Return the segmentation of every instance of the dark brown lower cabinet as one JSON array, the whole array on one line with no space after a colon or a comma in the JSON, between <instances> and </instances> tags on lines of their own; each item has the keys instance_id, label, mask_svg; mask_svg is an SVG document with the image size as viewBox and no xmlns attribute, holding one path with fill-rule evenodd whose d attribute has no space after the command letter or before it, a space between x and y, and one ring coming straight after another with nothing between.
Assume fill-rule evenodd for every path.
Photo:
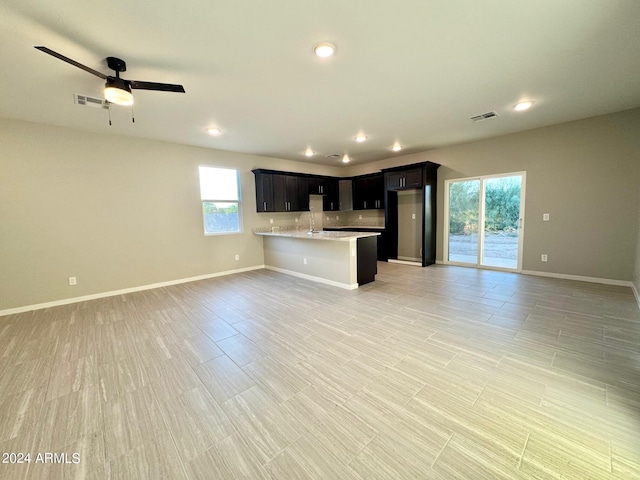
<instances>
[{"instance_id":1,"label":"dark brown lower cabinet","mask_svg":"<svg viewBox=\"0 0 640 480\"><path fill-rule=\"evenodd\" d=\"M363 285L374 281L377 273L377 241L376 236L357 238L357 281L358 285Z\"/></svg>"}]
</instances>

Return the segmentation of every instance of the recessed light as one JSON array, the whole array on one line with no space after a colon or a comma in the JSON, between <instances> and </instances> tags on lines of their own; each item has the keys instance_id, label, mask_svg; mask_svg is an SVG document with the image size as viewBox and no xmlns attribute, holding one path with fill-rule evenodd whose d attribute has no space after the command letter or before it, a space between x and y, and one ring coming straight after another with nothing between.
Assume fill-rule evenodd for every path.
<instances>
[{"instance_id":1,"label":"recessed light","mask_svg":"<svg viewBox=\"0 0 640 480\"><path fill-rule=\"evenodd\" d=\"M305 156L309 157L313 156L315 152L313 150L309 149L307 149L304 154L305 154Z\"/></svg>"},{"instance_id":2,"label":"recessed light","mask_svg":"<svg viewBox=\"0 0 640 480\"><path fill-rule=\"evenodd\" d=\"M327 42L323 42L315 45L314 47L314 51L317 56L324 58L332 56L336 52L336 48L334 44Z\"/></svg>"},{"instance_id":3,"label":"recessed light","mask_svg":"<svg viewBox=\"0 0 640 480\"><path fill-rule=\"evenodd\" d=\"M355 137L355 141L359 143L361 143L367 140L368 137L364 135L358 135Z\"/></svg>"},{"instance_id":4,"label":"recessed light","mask_svg":"<svg viewBox=\"0 0 640 480\"><path fill-rule=\"evenodd\" d=\"M533 104L533 102L531 101L522 101L524 102L520 102L513 107L515 111L523 111L529 109Z\"/></svg>"},{"instance_id":5,"label":"recessed light","mask_svg":"<svg viewBox=\"0 0 640 480\"><path fill-rule=\"evenodd\" d=\"M343 163L348 163L350 162L350 158L349 158L348 154L344 154L342 160Z\"/></svg>"},{"instance_id":6,"label":"recessed light","mask_svg":"<svg viewBox=\"0 0 640 480\"><path fill-rule=\"evenodd\" d=\"M222 133L221 129L217 128L208 128L207 131L210 135L215 136L221 135Z\"/></svg>"},{"instance_id":7,"label":"recessed light","mask_svg":"<svg viewBox=\"0 0 640 480\"><path fill-rule=\"evenodd\" d=\"M397 152L402 150L403 146L397 143L393 145L392 150L392 151Z\"/></svg>"}]
</instances>

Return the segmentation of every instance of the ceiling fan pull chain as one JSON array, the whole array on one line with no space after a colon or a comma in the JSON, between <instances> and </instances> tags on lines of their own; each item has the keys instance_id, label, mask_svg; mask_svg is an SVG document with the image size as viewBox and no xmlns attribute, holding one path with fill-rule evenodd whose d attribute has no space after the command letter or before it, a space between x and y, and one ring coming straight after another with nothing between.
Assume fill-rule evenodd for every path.
<instances>
[{"instance_id":1,"label":"ceiling fan pull chain","mask_svg":"<svg viewBox=\"0 0 640 480\"><path fill-rule=\"evenodd\" d=\"M109 101L108 108L108 114L109 126L113 125L112 124L111 119L111 104Z\"/></svg>"},{"instance_id":2,"label":"ceiling fan pull chain","mask_svg":"<svg viewBox=\"0 0 640 480\"><path fill-rule=\"evenodd\" d=\"M135 123L134 110L133 103L131 107L132 119L132 123Z\"/></svg>"}]
</instances>

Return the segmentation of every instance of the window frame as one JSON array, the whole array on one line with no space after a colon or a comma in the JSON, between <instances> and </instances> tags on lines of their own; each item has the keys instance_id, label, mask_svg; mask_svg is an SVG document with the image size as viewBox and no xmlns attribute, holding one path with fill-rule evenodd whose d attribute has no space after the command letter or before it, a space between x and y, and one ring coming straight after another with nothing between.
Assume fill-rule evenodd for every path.
<instances>
[{"instance_id":1,"label":"window frame","mask_svg":"<svg viewBox=\"0 0 640 480\"><path fill-rule=\"evenodd\" d=\"M202 164L198 166L198 174L200 193L201 210L203 225L203 231L205 236L233 235L244 233L243 222L242 196L240 174L240 169L223 166L202 165ZM202 191L202 169L207 169L226 170L235 172L236 182L237 199L223 198L203 198ZM238 230L214 232L207 232L206 212L205 207L205 203L221 203L236 204L238 211Z\"/></svg>"}]
</instances>

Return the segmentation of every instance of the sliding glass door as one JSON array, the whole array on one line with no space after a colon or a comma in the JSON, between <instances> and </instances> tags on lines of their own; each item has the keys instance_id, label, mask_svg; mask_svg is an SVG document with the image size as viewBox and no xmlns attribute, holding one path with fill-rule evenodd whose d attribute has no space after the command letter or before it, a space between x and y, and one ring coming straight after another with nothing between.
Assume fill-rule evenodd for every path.
<instances>
[{"instance_id":1,"label":"sliding glass door","mask_svg":"<svg viewBox=\"0 0 640 480\"><path fill-rule=\"evenodd\" d=\"M525 172L511 174L445 181L445 213L448 218L445 243L446 261L450 263L514 270L521 270L522 233L524 214Z\"/></svg>"}]
</instances>

